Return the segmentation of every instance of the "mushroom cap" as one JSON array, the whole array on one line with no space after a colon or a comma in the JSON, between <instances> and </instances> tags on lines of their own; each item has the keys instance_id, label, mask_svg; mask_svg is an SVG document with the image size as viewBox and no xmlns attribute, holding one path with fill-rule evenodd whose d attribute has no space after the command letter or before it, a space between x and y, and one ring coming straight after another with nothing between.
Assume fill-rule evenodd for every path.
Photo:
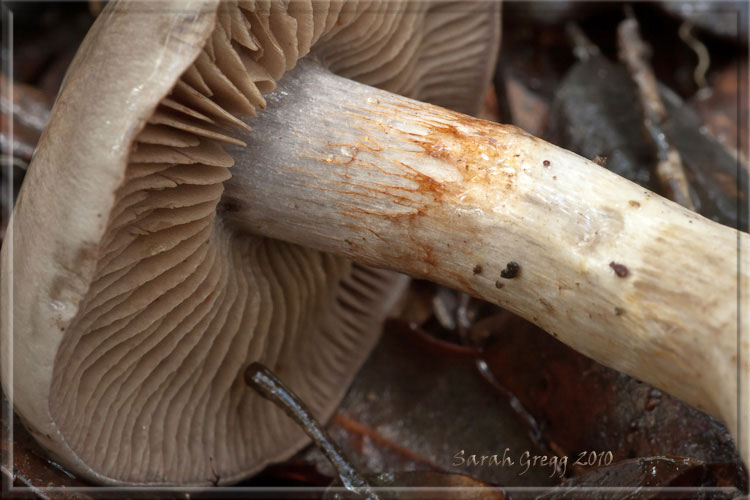
<instances>
[{"instance_id":1,"label":"mushroom cap","mask_svg":"<svg viewBox=\"0 0 750 500\"><path fill-rule=\"evenodd\" d=\"M329 417L378 337L384 317L406 282L403 276L358 265L329 254L236 231L222 221L221 195L234 162L220 144L241 144L231 132L246 125L236 116L254 116L283 74L311 50L332 71L384 89L470 113L477 110L493 68L500 33L496 2L262 1L175 0L155 2L111 2L98 17L70 67L20 193L2 250L2 384L20 417L38 441L63 465L89 479L110 484L230 483L249 476L270 462L286 459L309 441L290 419L244 386L242 371L253 360L270 366L323 420Z\"/></svg>"}]
</instances>

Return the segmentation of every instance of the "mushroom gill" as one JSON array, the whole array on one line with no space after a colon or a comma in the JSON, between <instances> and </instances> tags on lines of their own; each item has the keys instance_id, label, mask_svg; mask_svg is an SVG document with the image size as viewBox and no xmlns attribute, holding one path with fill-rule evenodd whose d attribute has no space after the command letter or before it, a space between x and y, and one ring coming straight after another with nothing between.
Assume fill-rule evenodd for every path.
<instances>
[{"instance_id":1,"label":"mushroom gill","mask_svg":"<svg viewBox=\"0 0 750 500\"><path fill-rule=\"evenodd\" d=\"M49 403L50 415L75 460L60 458L78 472L101 481L121 483L223 483L235 481L295 452L307 440L289 419L246 389L241 374L249 362L258 360L272 368L307 402L319 418L328 418L376 340L382 320L404 282L399 275L358 265L339 257L287 243L234 231L221 217L233 207L220 201L234 162L222 145L244 146L236 131L248 128L239 116L254 116L281 77L310 51L334 72L371 85L466 112L475 111L492 64L485 55L497 36L497 19L476 13L488 4L453 2L228 1L219 4L214 29L192 64L157 105L131 145L126 168L107 218L106 229L96 251L96 268L72 322L66 324L54 364ZM466 52L446 50L455 38L465 40ZM138 8L118 2L107 7L113 11ZM434 53L451 52L449 58L434 63Z\"/></svg>"}]
</instances>

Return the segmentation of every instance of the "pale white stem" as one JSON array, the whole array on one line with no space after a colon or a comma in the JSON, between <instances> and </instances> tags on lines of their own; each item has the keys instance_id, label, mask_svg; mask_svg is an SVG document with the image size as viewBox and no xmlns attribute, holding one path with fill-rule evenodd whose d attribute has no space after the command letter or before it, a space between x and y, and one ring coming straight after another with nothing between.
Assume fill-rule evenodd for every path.
<instances>
[{"instance_id":1,"label":"pale white stem","mask_svg":"<svg viewBox=\"0 0 750 500\"><path fill-rule=\"evenodd\" d=\"M237 162L225 193L221 216L227 223L247 231L329 251L363 262L439 282L498 304L534 322L565 343L600 362L644 380L725 421L740 443L747 460L747 393L743 396L742 417L738 415L738 391L748 391L749 353L747 310L740 317L737 303L748 298L748 235L715 223L626 180L585 159L511 127L483 121L384 92L331 75L311 62L284 77L280 89L268 99L268 110L251 123L255 130L242 138L250 145L232 152ZM512 278L513 263L520 269Z\"/></svg>"}]
</instances>

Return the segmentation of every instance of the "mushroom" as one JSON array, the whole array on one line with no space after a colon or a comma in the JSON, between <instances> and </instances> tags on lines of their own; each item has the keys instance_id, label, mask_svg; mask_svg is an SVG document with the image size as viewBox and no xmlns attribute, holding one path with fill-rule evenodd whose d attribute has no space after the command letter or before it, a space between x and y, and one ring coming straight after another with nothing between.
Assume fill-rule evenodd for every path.
<instances>
[{"instance_id":1,"label":"mushroom","mask_svg":"<svg viewBox=\"0 0 750 500\"><path fill-rule=\"evenodd\" d=\"M310 440L285 414L246 388L242 372L252 361L261 361L281 376L321 419L328 419L377 339L386 314L409 280L405 276L351 262L346 258L249 233L230 224L225 214L233 211L226 186L239 162L229 154L229 146L242 148L239 130L247 131L282 76L311 50L334 72L467 112L476 111L491 75L500 36L496 2L357 2L348 1L170 2L110 2L91 29L71 65L21 191L3 248L2 336L3 386L24 424L60 464L93 481L114 484L224 484L245 478L269 463L287 458ZM446 50L453 40L463 40L461 47Z\"/></svg>"},{"instance_id":2,"label":"mushroom","mask_svg":"<svg viewBox=\"0 0 750 500\"><path fill-rule=\"evenodd\" d=\"M747 263L748 235L707 220L581 158L512 127L485 122L413 98L468 112L475 109L491 71L498 34L496 2L229 2L203 1L174 4L110 3L95 24L70 69L23 186L3 250L2 318L3 385L21 417L41 444L75 472L105 483L227 483L251 474L268 462L288 457L306 440L280 412L243 388L242 369L255 360L269 365L325 420L375 340L381 322L403 282L382 268L436 281L496 303L527 318L586 355L650 383L724 420L748 459L748 381L750 352L747 315L737 308L749 295Z\"/></svg>"}]
</instances>

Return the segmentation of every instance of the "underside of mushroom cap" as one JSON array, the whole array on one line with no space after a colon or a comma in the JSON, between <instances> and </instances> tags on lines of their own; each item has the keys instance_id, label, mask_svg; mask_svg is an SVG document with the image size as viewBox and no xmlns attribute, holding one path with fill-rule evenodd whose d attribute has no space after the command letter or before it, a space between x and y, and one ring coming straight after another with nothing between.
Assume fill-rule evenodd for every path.
<instances>
[{"instance_id":1,"label":"underside of mushroom cap","mask_svg":"<svg viewBox=\"0 0 750 500\"><path fill-rule=\"evenodd\" d=\"M291 420L243 386L242 370L256 359L272 368L323 420L330 415L377 338L384 316L405 282L402 277L306 248L237 232L223 223L220 201L234 162L221 144L243 145L234 132L266 105L264 97L299 59L311 52L333 71L371 85L466 112L475 112L489 79L499 35L496 2L452 2L292 1L111 2L99 17L71 66L26 180L3 249L2 315L13 323L2 325L3 386L32 434L65 465L92 480L121 484L201 484L234 482L298 450L307 440Z\"/></svg>"}]
</instances>

